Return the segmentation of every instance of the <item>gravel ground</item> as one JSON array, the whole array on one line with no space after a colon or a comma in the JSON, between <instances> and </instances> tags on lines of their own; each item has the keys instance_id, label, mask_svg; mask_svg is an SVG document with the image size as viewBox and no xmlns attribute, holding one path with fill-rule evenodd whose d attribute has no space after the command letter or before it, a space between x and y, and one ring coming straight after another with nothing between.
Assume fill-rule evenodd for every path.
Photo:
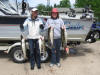
<instances>
[{"instance_id":1,"label":"gravel ground","mask_svg":"<svg viewBox=\"0 0 100 75\"><path fill-rule=\"evenodd\" d=\"M97 43L89 44L81 44L81 45L76 47L75 49L77 50L77 54L75 55L63 56L65 57L61 58L61 67L59 68L56 66L55 66L51 68L49 66L49 62L47 63L42 63L42 67L39 71L36 66L34 69L35 70L30 70L30 66L29 62L27 62L23 64L18 64L11 61L13 60L10 60L6 54L2 52L0 52L0 75L100 75L100 41L95 42Z\"/></svg>"}]
</instances>

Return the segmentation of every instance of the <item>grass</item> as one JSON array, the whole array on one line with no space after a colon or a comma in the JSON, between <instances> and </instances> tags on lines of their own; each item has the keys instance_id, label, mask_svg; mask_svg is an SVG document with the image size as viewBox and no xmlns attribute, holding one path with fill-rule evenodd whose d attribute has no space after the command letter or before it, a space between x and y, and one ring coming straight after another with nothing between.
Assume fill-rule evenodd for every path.
<instances>
[{"instance_id":1,"label":"grass","mask_svg":"<svg viewBox=\"0 0 100 75\"><path fill-rule=\"evenodd\" d=\"M100 41L100 39L97 39L97 41Z\"/></svg>"}]
</instances>

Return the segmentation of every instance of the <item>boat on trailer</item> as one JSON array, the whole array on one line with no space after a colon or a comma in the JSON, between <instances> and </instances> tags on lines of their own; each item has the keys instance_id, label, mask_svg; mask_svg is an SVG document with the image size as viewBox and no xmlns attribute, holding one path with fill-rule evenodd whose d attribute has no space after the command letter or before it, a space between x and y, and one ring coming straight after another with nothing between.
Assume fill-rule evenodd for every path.
<instances>
[{"instance_id":1,"label":"boat on trailer","mask_svg":"<svg viewBox=\"0 0 100 75\"><path fill-rule=\"evenodd\" d=\"M23 9L22 11L22 7L21 5L23 4L19 4L18 5L17 0L0 0L0 51L5 51L10 54L10 55L13 59L13 61L17 63L21 63L25 61L27 59L23 58L27 56L24 56L28 54L24 53L28 51L29 51L27 47L26 47L27 49L26 49L25 48L25 44L25 40L22 39L24 38L21 38L23 23L28 16L29 18L30 11L28 5L28 4L26 1L27 7L26 5L26 10L24 14L22 13ZM80 43L95 42L93 38L90 36L91 28L93 21L94 16L93 12L88 9L82 8L76 8L72 9L68 8L58 8L59 13L60 17L61 18L62 18L65 24L67 33L67 38L66 38L68 42L67 42L70 46L70 44L74 44L79 45ZM44 63L49 57L49 55L48 50L45 55L43 54L41 54L41 59ZM44 26L46 22L46 20L50 18L50 16L39 15L39 17L43 20ZM47 31L43 31L42 33L44 36L46 41L48 39L47 36L48 35ZM27 43L26 44L28 47ZM48 47L47 44L46 46ZM23 45L24 47L22 47Z\"/></svg>"}]
</instances>

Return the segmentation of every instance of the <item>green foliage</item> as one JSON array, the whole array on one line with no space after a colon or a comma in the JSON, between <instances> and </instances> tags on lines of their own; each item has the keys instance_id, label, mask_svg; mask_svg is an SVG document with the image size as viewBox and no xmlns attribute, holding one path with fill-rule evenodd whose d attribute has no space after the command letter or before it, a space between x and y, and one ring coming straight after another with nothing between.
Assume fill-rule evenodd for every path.
<instances>
[{"instance_id":1,"label":"green foliage","mask_svg":"<svg viewBox=\"0 0 100 75\"><path fill-rule=\"evenodd\" d=\"M37 7L39 11L41 11L45 10L45 5L41 4L40 3Z\"/></svg>"},{"instance_id":2,"label":"green foliage","mask_svg":"<svg viewBox=\"0 0 100 75\"><path fill-rule=\"evenodd\" d=\"M54 4L54 7L59 7L59 8L63 7L67 8L72 7L70 5L70 1L68 0L64 0L60 1L60 4L58 5Z\"/></svg>"},{"instance_id":3,"label":"green foliage","mask_svg":"<svg viewBox=\"0 0 100 75\"><path fill-rule=\"evenodd\" d=\"M76 0L75 8L76 7L82 7L91 6L91 9L95 11L96 12L100 12L100 0Z\"/></svg>"},{"instance_id":4,"label":"green foliage","mask_svg":"<svg viewBox=\"0 0 100 75\"><path fill-rule=\"evenodd\" d=\"M44 15L49 15L48 11L49 13L52 9L52 6L46 6L42 4L39 4L37 7L39 11L40 16L41 14Z\"/></svg>"},{"instance_id":5,"label":"green foliage","mask_svg":"<svg viewBox=\"0 0 100 75\"><path fill-rule=\"evenodd\" d=\"M70 1L68 0L64 0L60 1L60 7L68 7L69 9L70 5Z\"/></svg>"},{"instance_id":6,"label":"green foliage","mask_svg":"<svg viewBox=\"0 0 100 75\"><path fill-rule=\"evenodd\" d=\"M60 1L60 4L58 5L54 4L54 7L50 6L46 6L42 4L39 4L37 7L39 11L39 14L45 15L49 15L53 7L54 8L59 8L64 7L69 8L70 6L70 1L68 0L64 0ZM48 12L49 12L49 13L48 14Z\"/></svg>"},{"instance_id":7,"label":"green foliage","mask_svg":"<svg viewBox=\"0 0 100 75\"><path fill-rule=\"evenodd\" d=\"M90 7L94 12L95 16L99 18L100 21L100 0L76 0L75 7L82 7L83 8L87 6L91 6Z\"/></svg>"}]
</instances>

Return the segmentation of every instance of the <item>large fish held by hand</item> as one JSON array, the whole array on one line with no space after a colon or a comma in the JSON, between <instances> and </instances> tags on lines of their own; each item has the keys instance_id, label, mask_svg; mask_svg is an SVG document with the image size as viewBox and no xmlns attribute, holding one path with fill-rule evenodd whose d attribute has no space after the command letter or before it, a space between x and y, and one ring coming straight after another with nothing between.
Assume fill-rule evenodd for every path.
<instances>
[{"instance_id":1,"label":"large fish held by hand","mask_svg":"<svg viewBox=\"0 0 100 75\"><path fill-rule=\"evenodd\" d=\"M46 54L46 49L45 40L43 39L44 40L40 39L39 40L39 46L40 52L42 55L43 56L47 55Z\"/></svg>"},{"instance_id":2,"label":"large fish held by hand","mask_svg":"<svg viewBox=\"0 0 100 75\"><path fill-rule=\"evenodd\" d=\"M26 42L22 35L21 36L21 46L23 53L24 59L27 59L26 50L27 50L26 47Z\"/></svg>"},{"instance_id":3,"label":"large fish held by hand","mask_svg":"<svg viewBox=\"0 0 100 75\"><path fill-rule=\"evenodd\" d=\"M53 49L54 45L53 43L54 41L54 29L50 27L49 29L48 27L48 43Z\"/></svg>"},{"instance_id":4,"label":"large fish held by hand","mask_svg":"<svg viewBox=\"0 0 100 75\"><path fill-rule=\"evenodd\" d=\"M67 49L67 34L66 29L62 29L61 27L61 44L62 50L66 50L69 55L69 49Z\"/></svg>"}]
</instances>

